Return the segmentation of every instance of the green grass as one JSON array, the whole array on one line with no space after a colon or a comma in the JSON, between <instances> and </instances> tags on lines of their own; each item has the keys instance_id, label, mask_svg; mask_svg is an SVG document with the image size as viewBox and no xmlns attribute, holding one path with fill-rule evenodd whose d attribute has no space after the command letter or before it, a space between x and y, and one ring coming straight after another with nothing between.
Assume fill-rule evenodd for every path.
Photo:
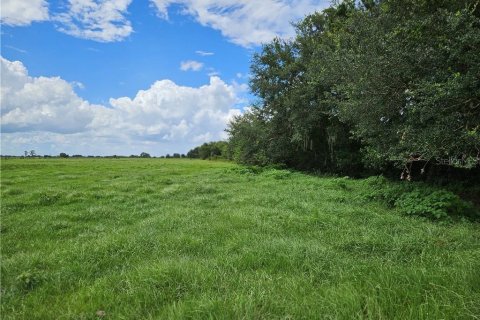
<instances>
[{"instance_id":1,"label":"green grass","mask_svg":"<svg viewBox=\"0 0 480 320\"><path fill-rule=\"evenodd\" d=\"M375 202L369 202L360 196L366 185L359 180L318 177L284 171L254 172L230 163L205 161L145 159L8 159L1 163L1 319L97 319L97 311L105 311L105 319L465 319L480 319L480 224L465 222L442 224L418 218L406 217Z\"/></svg>"}]
</instances>

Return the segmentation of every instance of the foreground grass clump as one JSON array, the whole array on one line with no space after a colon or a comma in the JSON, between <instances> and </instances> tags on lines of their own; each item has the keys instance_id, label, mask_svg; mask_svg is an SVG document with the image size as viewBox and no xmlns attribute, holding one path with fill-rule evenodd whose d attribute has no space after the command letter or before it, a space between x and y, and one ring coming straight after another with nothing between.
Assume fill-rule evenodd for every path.
<instances>
[{"instance_id":1,"label":"foreground grass clump","mask_svg":"<svg viewBox=\"0 0 480 320\"><path fill-rule=\"evenodd\" d=\"M366 201L363 195L369 183L343 178L322 178L279 170L250 170L230 163L184 160L134 159L45 159L2 160L1 243L1 319L164 319L169 318L322 319L477 319L480 315L480 227L478 223L464 222L441 224L422 218L405 216L377 201Z\"/></svg>"}]
</instances>

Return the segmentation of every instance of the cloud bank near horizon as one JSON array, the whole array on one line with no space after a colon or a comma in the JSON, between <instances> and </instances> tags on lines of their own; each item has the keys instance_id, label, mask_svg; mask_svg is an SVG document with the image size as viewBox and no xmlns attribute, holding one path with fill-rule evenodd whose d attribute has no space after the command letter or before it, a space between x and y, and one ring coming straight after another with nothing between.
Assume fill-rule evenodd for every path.
<instances>
[{"instance_id":1,"label":"cloud bank near horizon","mask_svg":"<svg viewBox=\"0 0 480 320\"><path fill-rule=\"evenodd\" d=\"M61 152L102 155L117 154L121 155L138 154L143 151L158 155L176 152L185 152L192 147L207 141L217 140L226 138L225 129L229 120L242 112L238 109L241 93L245 88L234 83L228 84L218 77L211 77L209 83L199 87L180 86L169 80L156 81L147 89L138 91L134 98L127 97L111 98L108 105L92 104L78 96L74 89L75 83L70 83L59 77L31 77L21 61L10 61L1 57L1 101L2 154L19 154L18 150L29 150L34 149L41 154L57 154Z\"/></svg>"}]
</instances>

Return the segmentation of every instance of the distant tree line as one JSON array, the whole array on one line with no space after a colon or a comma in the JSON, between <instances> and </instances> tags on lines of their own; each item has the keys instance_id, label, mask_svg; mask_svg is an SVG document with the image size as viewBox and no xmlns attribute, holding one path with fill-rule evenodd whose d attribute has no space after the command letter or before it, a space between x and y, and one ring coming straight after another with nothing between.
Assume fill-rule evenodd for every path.
<instances>
[{"instance_id":1,"label":"distant tree line","mask_svg":"<svg viewBox=\"0 0 480 320\"><path fill-rule=\"evenodd\" d=\"M357 172L366 168L385 169L394 166L404 169L402 177L409 180L413 163L421 174L433 164L466 168L478 168L480 156L480 2L476 0L439 0L435 1L415 0L346 0L323 11L308 16L296 25L296 37L292 40L276 39L264 45L262 51L254 56L251 68L251 90L260 99L249 111L235 118L228 126L229 140L223 154L241 163L260 165L279 163L292 167L337 172ZM190 152L204 159L208 154L208 143Z\"/></svg>"},{"instance_id":2,"label":"distant tree line","mask_svg":"<svg viewBox=\"0 0 480 320\"><path fill-rule=\"evenodd\" d=\"M196 147L188 152L187 155L188 158L209 159L218 159L220 158L227 159L231 158L228 153L228 143L225 141L217 141L213 142L205 143L200 146Z\"/></svg>"},{"instance_id":3,"label":"distant tree line","mask_svg":"<svg viewBox=\"0 0 480 320\"><path fill-rule=\"evenodd\" d=\"M120 155L100 156L96 156L90 155L86 156L79 154L70 155L64 152L62 152L56 156L48 155L43 155L43 158L154 158L149 153L145 152L140 153L140 155L136 155L124 156ZM23 156L20 156L20 158L41 158L42 156L37 154L34 149L30 151L25 151ZM164 156L160 156L157 158L187 158L186 154L174 153L172 155L168 154ZM2 158L18 158L18 156L6 155L1 155Z\"/></svg>"}]
</instances>

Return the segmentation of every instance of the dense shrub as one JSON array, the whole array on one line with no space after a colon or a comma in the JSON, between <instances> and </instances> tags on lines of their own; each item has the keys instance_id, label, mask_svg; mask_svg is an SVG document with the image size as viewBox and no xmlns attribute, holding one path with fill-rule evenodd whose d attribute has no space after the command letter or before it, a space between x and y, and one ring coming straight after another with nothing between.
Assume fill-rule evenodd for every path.
<instances>
[{"instance_id":1,"label":"dense shrub","mask_svg":"<svg viewBox=\"0 0 480 320\"><path fill-rule=\"evenodd\" d=\"M397 208L402 214L426 217L435 220L448 220L463 217L473 219L480 219L480 211L469 202L464 200L452 192L448 190L418 182L411 183L390 181L381 176L365 179L366 188L363 194L366 198L381 201L392 207Z\"/></svg>"},{"instance_id":2,"label":"dense shrub","mask_svg":"<svg viewBox=\"0 0 480 320\"><path fill-rule=\"evenodd\" d=\"M422 216L434 219L447 219L454 216L462 216L475 218L475 208L468 202L464 201L458 196L449 191L443 190L439 190L431 192L420 190L415 190L402 194L395 202L395 206L399 208L404 213L408 215L413 215Z\"/></svg>"}]
</instances>

